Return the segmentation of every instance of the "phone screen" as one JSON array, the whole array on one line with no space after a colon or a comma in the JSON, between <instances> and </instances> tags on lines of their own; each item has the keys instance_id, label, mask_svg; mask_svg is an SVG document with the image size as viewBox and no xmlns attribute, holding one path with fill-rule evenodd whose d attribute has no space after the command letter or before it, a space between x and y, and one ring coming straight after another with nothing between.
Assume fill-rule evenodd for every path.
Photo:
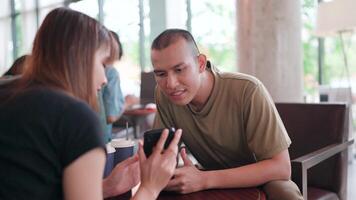
<instances>
[{"instance_id":1,"label":"phone screen","mask_svg":"<svg viewBox=\"0 0 356 200\"><path fill-rule=\"evenodd\" d=\"M162 132L165 129L154 129L152 130L146 131L144 134L144 151L147 157L151 155L154 147L157 143L161 136ZM164 145L164 149L168 148L169 145L173 139L174 138L175 130L174 128L169 128L169 133Z\"/></svg>"}]
</instances>

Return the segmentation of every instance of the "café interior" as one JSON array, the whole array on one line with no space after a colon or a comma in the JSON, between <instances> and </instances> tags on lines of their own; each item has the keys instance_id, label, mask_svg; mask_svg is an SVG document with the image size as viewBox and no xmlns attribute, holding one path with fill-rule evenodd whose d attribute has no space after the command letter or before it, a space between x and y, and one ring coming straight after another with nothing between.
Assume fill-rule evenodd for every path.
<instances>
[{"instance_id":1,"label":"caf\u00e9 interior","mask_svg":"<svg viewBox=\"0 0 356 200\"><path fill-rule=\"evenodd\" d=\"M180 28L192 33L200 50L220 71L244 73L258 78L266 88L272 98L278 112L292 142L289 148L292 172L291 178L297 185L305 199L336 199L349 200L356 199L356 151L354 142L356 127L356 63L356 0L227 0L221 1L205 0L64 0L3 0L0 9L0 75L5 74L16 59L22 56L31 54L31 50L36 31L49 11L59 7L65 7L82 12L96 19L106 27L119 35L123 51L123 58L113 64L119 75L122 95L131 97L132 102L112 124L111 139L142 140L144 133L152 128L157 111L154 94L156 83L150 58L151 43L158 34L169 28ZM188 155L197 163L192 154Z\"/></svg>"}]
</instances>

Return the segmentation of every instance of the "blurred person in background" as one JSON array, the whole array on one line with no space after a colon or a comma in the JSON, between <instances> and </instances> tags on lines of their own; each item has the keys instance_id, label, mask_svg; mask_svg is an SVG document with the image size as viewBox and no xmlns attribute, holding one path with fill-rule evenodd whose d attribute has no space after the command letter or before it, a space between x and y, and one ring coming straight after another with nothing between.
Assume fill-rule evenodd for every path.
<instances>
[{"instance_id":1,"label":"blurred person in background","mask_svg":"<svg viewBox=\"0 0 356 200\"><path fill-rule=\"evenodd\" d=\"M0 77L0 85L19 78L25 69L26 65L26 59L30 56L28 55L23 55L16 59L10 67L7 72L4 73L3 76Z\"/></svg>"},{"instance_id":2,"label":"blurred person in background","mask_svg":"<svg viewBox=\"0 0 356 200\"><path fill-rule=\"evenodd\" d=\"M18 57L13 63L7 72L4 73L3 76L12 76L21 75L25 69L26 65L25 62L28 55L25 55Z\"/></svg>"},{"instance_id":3,"label":"blurred person in background","mask_svg":"<svg viewBox=\"0 0 356 200\"><path fill-rule=\"evenodd\" d=\"M131 106L138 103L139 99L132 95L128 95L124 97L121 89L120 82L120 77L119 73L112 64L105 66L105 73L107 80L107 84L104 85L98 95L100 107L100 118L104 133L104 141L109 142L112 137L112 124L120 118L125 110ZM114 32L110 31L112 35L115 40L114 41L118 47L118 59L115 61L120 61L123 55L123 48L118 35Z\"/></svg>"}]
</instances>

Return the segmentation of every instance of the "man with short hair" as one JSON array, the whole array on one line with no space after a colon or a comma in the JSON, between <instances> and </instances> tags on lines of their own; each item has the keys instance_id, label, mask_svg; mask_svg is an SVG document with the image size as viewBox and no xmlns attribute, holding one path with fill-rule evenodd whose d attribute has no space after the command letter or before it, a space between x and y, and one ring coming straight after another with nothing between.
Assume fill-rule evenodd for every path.
<instances>
[{"instance_id":1,"label":"man with short hair","mask_svg":"<svg viewBox=\"0 0 356 200\"><path fill-rule=\"evenodd\" d=\"M261 82L252 76L239 73L227 73L221 72L211 65L204 54L200 54L193 37L188 31L177 29L168 29L159 35L153 42L151 49L151 58L158 87L157 86L155 94L158 112L155 121L154 128L169 127L174 127L183 129L182 139L186 146L205 170L200 170L195 167L188 158L184 149L180 152L184 162L184 167L176 169L174 177L167 185L166 190L186 193L215 188L232 188L251 187L263 185L269 199L303 199L297 186L290 180L291 170L288 149L291 142L275 107L272 99Z\"/></svg>"}]
</instances>

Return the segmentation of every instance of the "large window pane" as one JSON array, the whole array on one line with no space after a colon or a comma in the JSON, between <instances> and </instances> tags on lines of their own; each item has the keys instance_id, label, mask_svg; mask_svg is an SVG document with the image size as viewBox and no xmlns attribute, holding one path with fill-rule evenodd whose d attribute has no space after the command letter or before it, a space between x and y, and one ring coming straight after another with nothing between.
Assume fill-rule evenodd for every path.
<instances>
[{"instance_id":1,"label":"large window pane","mask_svg":"<svg viewBox=\"0 0 356 200\"><path fill-rule=\"evenodd\" d=\"M236 27L235 0L226 0L222 1L210 0L199 0L201 1L191 0L192 20L192 32L199 46L201 52L207 55L214 65L225 71L237 71L236 62Z\"/></svg>"},{"instance_id":2,"label":"large window pane","mask_svg":"<svg viewBox=\"0 0 356 200\"><path fill-rule=\"evenodd\" d=\"M316 101L313 99L318 98L318 42L317 38L313 34L315 29L316 17L317 0L303 0L302 5L302 35L303 55L304 77L304 90L308 101Z\"/></svg>"},{"instance_id":3,"label":"large window pane","mask_svg":"<svg viewBox=\"0 0 356 200\"><path fill-rule=\"evenodd\" d=\"M39 24L41 24L41 23L47 14L52 10L59 7L62 7L63 5L64 0L39 0L39 8L40 6L39 13Z\"/></svg>"},{"instance_id":4,"label":"large window pane","mask_svg":"<svg viewBox=\"0 0 356 200\"><path fill-rule=\"evenodd\" d=\"M331 95L328 99L328 101L339 101L348 102L349 100L347 94L345 94L345 90L339 88L346 88L351 87L353 93L355 93L356 83L356 57L352 56L356 54L356 40L354 36L350 34L344 34L344 39L349 66L350 75L349 73L348 75L345 66L340 38L338 36L326 37L324 38L324 51L321 52L324 59L322 70L322 83L324 90L324 92L328 90ZM303 0L302 15L303 25L302 29L304 57L304 85L306 97L306 100L310 102L316 102L320 100L319 97L318 68L318 43L317 39L314 35L316 24L316 15L318 4L318 0ZM353 127L356 123L355 119L356 113L355 105L352 106L353 116ZM329 87L335 89L324 89Z\"/></svg>"},{"instance_id":5,"label":"large window pane","mask_svg":"<svg viewBox=\"0 0 356 200\"><path fill-rule=\"evenodd\" d=\"M96 19L98 19L99 10L98 5L98 0L82 0L74 3L70 3L69 6L71 9L79 11L88 15ZM51 0L54 1L56 0Z\"/></svg>"},{"instance_id":6,"label":"large window pane","mask_svg":"<svg viewBox=\"0 0 356 200\"><path fill-rule=\"evenodd\" d=\"M140 26L139 11L139 7L138 0L127 1L125 0L104 0L104 25L111 30L115 32L119 35L123 48L124 55L120 61L114 64L114 65L118 70L120 74L120 78L122 83L121 85L124 95L133 94L139 97L140 79L139 53L139 32Z\"/></svg>"},{"instance_id":7,"label":"large window pane","mask_svg":"<svg viewBox=\"0 0 356 200\"><path fill-rule=\"evenodd\" d=\"M11 11L10 6L10 1L4 1L0 7L0 25L1 29L0 46L0 76L5 72L6 72L10 65L11 65L13 58L13 46L11 34L11 20L10 15Z\"/></svg>"},{"instance_id":8,"label":"large window pane","mask_svg":"<svg viewBox=\"0 0 356 200\"><path fill-rule=\"evenodd\" d=\"M18 38L18 56L21 56L25 54L30 54L32 48L32 44L37 30L37 22L36 7L35 0L17 0L15 6L16 4L16 10L19 14L16 18L17 40Z\"/></svg>"}]
</instances>

